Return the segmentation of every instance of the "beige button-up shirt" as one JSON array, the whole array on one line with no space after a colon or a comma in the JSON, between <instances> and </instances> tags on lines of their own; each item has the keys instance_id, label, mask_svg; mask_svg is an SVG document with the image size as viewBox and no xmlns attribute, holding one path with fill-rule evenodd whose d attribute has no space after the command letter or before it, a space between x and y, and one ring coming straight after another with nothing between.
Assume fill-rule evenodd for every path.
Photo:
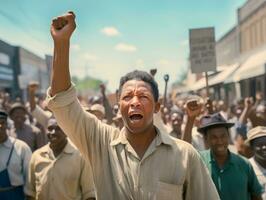
<instances>
[{"instance_id":1,"label":"beige button-up shirt","mask_svg":"<svg viewBox=\"0 0 266 200\"><path fill-rule=\"evenodd\" d=\"M34 152L30 161L29 170L29 176L26 188L26 194L33 197L37 200L85 200L91 197L95 197L94 190L91 168L89 164L83 159L79 152L74 146L71 142L68 142L62 153L55 158L51 149L48 144Z\"/></svg>"},{"instance_id":2,"label":"beige button-up shirt","mask_svg":"<svg viewBox=\"0 0 266 200\"><path fill-rule=\"evenodd\" d=\"M91 163L96 191L96 197L100 200L125 200L129 199L140 200L173 200L179 200L183 199L188 200L216 200L220 198L205 166L201 160L199 155L191 145L183 141L173 138L157 129L157 135L148 148L142 159L140 159L126 138L124 130L120 131L99 121L96 117L84 111L77 100L75 89L72 85L68 90L51 97L50 98L48 89L48 106L53 112L60 126L78 148L87 160Z\"/></svg>"}]
</instances>

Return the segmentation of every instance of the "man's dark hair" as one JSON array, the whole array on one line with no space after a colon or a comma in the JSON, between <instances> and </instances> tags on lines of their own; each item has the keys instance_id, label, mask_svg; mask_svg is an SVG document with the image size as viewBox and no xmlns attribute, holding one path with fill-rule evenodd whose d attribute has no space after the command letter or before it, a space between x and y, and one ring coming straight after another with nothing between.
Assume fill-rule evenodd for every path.
<instances>
[{"instance_id":1,"label":"man's dark hair","mask_svg":"<svg viewBox=\"0 0 266 200\"><path fill-rule=\"evenodd\" d=\"M157 82L154 79L150 74L144 71L135 70L135 71L130 72L125 75L126 76L121 77L120 81L119 90L119 96L121 95L121 91L124 84L128 81L132 80L136 80L143 81L147 83L151 86L152 91L155 102L159 101L158 100L159 95L158 86Z\"/></svg>"}]
</instances>

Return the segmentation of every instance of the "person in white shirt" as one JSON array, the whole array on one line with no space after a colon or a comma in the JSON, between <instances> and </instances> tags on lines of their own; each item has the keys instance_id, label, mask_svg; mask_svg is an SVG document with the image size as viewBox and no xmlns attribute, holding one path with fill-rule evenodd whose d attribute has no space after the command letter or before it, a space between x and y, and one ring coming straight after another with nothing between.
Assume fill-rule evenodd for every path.
<instances>
[{"instance_id":1,"label":"person in white shirt","mask_svg":"<svg viewBox=\"0 0 266 200\"><path fill-rule=\"evenodd\" d=\"M265 191L264 192L262 196L263 200L266 200L266 152L266 127L262 126L257 126L249 131L247 135L247 138L245 142L248 145L252 148L254 152L254 156L251 158L249 160L252 165L259 182L263 187Z\"/></svg>"}]
</instances>

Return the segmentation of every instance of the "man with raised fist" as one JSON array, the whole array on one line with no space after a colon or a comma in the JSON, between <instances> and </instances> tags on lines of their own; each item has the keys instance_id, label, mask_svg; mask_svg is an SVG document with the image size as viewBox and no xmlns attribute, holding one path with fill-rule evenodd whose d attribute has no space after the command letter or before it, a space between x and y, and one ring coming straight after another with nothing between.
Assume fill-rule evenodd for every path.
<instances>
[{"instance_id":1,"label":"man with raised fist","mask_svg":"<svg viewBox=\"0 0 266 200\"><path fill-rule=\"evenodd\" d=\"M53 20L51 27L51 32L54 42L54 56L52 73L51 78L51 86L48 91L48 106L53 112L60 126L81 152L86 159L91 163L96 191L96 199L108 199L113 200L136 199L140 200L157 199L177 200L182 199L190 200L194 199L201 200L218 200L219 197L211 178L198 153L188 143L173 138L156 128L153 123L153 114L159 111L160 107L158 100L159 93L157 83L149 73L141 71L134 71L127 74L120 79L119 92L119 101L120 109L124 124L124 128L121 131L103 123L94 116L84 111L77 99L75 87L71 83L69 69L69 52L70 38L75 28L75 16L73 12L68 13Z\"/></svg>"}]
</instances>

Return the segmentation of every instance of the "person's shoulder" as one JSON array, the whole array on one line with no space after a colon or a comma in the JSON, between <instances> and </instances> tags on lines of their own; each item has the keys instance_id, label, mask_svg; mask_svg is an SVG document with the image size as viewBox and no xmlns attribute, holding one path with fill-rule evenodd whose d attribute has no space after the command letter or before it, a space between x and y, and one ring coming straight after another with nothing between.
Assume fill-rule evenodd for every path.
<instances>
[{"instance_id":1,"label":"person's shoulder","mask_svg":"<svg viewBox=\"0 0 266 200\"><path fill-rule=\"evenodd\" d=\"M29 125L30 128L32 132L38 134L40 132L41 132L39 128L34 125L30 124L32 125Z\"/></svg>"},{"instance_id":2,"label":"person's shoulder","mask_svg":"<svg viewBox=\"0 0 266 200\"><path fill-rule=\"evenodd\" d=\"M194 154L198 154L195 148L189 143L180 139L169 136L168 137L173 141L173 145L172 145L175 150L182 153Z\"/></svg>"},{"instance_id":3,"label":"person's shoulder","mask_svg":"<svg viewBox=\"0 0 266 200\"><path fill-rule=\"evenodd\" d=\"M35 150L32 155L39 155L45 152L49 152L48 151L50 147L49 148L49 143Z\"/></svg>"},{"instance_id":4,"label":"person's shoulder","mask_svg":"<svg viewBox=\"0 0 266 200\"><path fill-rule=\"evenodd\" d=\"M211 156L210 155L210 150L202 150L204 151L199 151L199 154L203 157Z\"/></svg>"},{"instance_id":5,"label":"person's shoulder","mask_svg":"<svg viewBox=\"0 0 266 200\"><path fill-rule=\"evenodd\" d=\"M248 168L250 168L251 164L249 160L246 158L240 155L230 152L231 158L232 156L232 161L236 164L243 167Z\"/></svg>"},{"instance_id":6,"label":"person's shoulder","mask_svg":"<svg viewBox=\"0 0 266 200\"><path fill-rule=\"evenodd\" d=\"M26 149L30 149L30 148L27 144L26 142L25 144L25 142L21 140L16 138L16 139L12 137L10 137L10 139L12 142L13 143L14 141L14 148Z\"/></svg>"},{"instance_id":7,"label":"person's shoulder","mask_svg":"<svg viewBox=\"0 0 266 200\"><path fill-rule=\"evenodd\" d=\"M14 142L14 150L16 150L16 151L21 153L21 155L31 155L32 153L32 152L28 144L21 140L16 138L16 139L12 137L9 137L12 142L13 144Z\"/></svg>"},{"instance_id":8,"label":"person's shoulder","mask_svg":"<svg viewBox=\"0 0 266 200\"><path fill-rule=\"evenodd\" d=\"M37 165L37 164L42 162L45 160L42 159L45 153L47 153L49 148L49 144L47 144L43 146L36 150L32 153L31 160L30 159L31 164Z\"/></svg>"}]
</instances>

